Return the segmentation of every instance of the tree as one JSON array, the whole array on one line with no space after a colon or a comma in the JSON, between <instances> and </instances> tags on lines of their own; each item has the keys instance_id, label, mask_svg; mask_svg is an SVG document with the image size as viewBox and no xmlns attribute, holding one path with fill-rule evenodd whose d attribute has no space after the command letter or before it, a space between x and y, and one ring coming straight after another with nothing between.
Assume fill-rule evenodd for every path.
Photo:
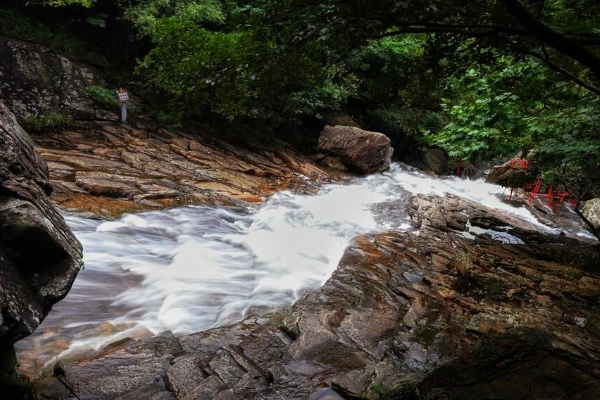
<instances>
[{"instance_id":1,"label":"tree","mask_svg":"<svg viewBox=\"0 0 600 400\"><path fill-rule=\"evenodd\" d=\"M453 49L456 54L439 57L443 77L440 82L443 87L441 102L447 124L441 129L429 130L428 138L430 142L446 149L457 159L483 159L533 149L538 151L544 177L552 184L560 185L577 199L576 211L580 214L579 205L600 182L597 172L600 168L600 112L598 107L600 74L600 3L587 0L459 0L455 1L415 0L398 1L386 0L365 1L361 0L308 2L297 0L271 2L266 14L270 24L265 21L266 30L278 38L282 51L291 46L302 47L314 42L322 42L338 50L339 58L327 62L340 62L351 49L363 46L371 40L419 33L429 35L431 43L447 42L446 49Z\"/></svg>"},{"instance_id":2,"label":"tree","mask_svg":"<svg viewBox=\"0 0 600 400\"><path fill-rule=\"evenodd\" d=\"M282 38L280 42L285 46L292 44L301 46L310 41L334 41L339 48L355 47L368 39L413 33L448 34L474 38L490 46L509 49L536 57L552 68L579 85L598 94L598 82L600 78L600 57L597 50L600 45L600 22L597 17L600 13L600 3L592 0L531 0L526 5L518 0L457 0L452 2L441 0L386 0L314 1L294 0L278 1L272 0L270 4L265 22L267 28Z\"/></svg>"},{"instance_id":3,"label":"tree","mask_svg":"<svg viewBox=\"0 0 600 400\"><path fill-rule=\"evenodd\" d=\"M534 149L545 181L576 199L574 209L586 223L594 234L599 235L594 227L586 221L580 211L580 205L600 183L600 133L600 98L574 85L545 67L539 60L532 58L520 60L515 56L498 55L489 64L470 65L467 71L460 71L447 79L446 96L443 101L449 123L444 128L426 135L430 142L448 150L450 155L460 160L485 160L498 155L511 156L520 151L524 153Z\"/></svg>"}]
</instances>

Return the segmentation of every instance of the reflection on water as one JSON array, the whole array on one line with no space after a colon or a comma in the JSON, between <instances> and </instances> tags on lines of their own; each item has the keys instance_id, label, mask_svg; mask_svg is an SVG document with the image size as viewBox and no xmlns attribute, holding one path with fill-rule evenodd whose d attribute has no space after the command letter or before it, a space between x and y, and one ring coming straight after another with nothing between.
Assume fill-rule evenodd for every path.
<instances>
[{"instance_id":1,"label":"reflection on water","mask_svg":"<svg viewBox=\"0 0 600 400\"><path fill-rule=\"evenodd\" d=\"M293 303L306 290L317 288L325 282L336 267L350 241L357 235L392 228L402 230L411 229L405 210L412 193L434 194L453 193L508 212L539 225L531 213L524 208L518 208L500 201L503 188L480 181L471 181L454 178L436 179L395 164L390 172L358 179L347 185L326 185L315 196L299 195L285 192L274 195L267 203L240 213L213 207L188 207L126 216L117 221L100 221L66 215L66 220L83 245L85 266L66 299L57 304L34 335L16 344L22 372L34 375L60 357L90 350L127 336L146 336L169 330L177 334L186 334L237 321L250 313L257 313Z\"/></svg>"}]
</instances>

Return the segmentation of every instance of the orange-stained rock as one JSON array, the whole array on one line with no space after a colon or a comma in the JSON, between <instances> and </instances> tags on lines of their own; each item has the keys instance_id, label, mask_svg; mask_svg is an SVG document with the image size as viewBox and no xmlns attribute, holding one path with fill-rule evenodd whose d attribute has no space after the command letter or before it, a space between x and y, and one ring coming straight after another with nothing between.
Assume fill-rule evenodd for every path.
<instances>
[{"instance_id":1,"label":"orange-stained rock","mask_svg":"<svg viewBox=\"0 0 600 400\"><path fill-rule=\"evenodd\" d=\"M49 162L50 174L56 194L53 199L60 204L72 208L76 211L91 212L101 216L118 215L119 211L155 208L187 204L226 204L236 206L263 201L276 191L286 189L303 190L340 175L340 171L335 171L317 166L311 159L293 150L285 143L276 143L273 148L233 146L226 139L218 140L213 137L208 141L203 136L163 130L149 131L115 123L97 122L82 125L77 131L51 133L35 137L37 148L45 161ZM80 202L81 196L97 197L98 201ZM105 209L110 203L109 199L119 200L112 211ZM311 182L306 181L302 176L310 178Z\"/></svg>"}]
</instances>

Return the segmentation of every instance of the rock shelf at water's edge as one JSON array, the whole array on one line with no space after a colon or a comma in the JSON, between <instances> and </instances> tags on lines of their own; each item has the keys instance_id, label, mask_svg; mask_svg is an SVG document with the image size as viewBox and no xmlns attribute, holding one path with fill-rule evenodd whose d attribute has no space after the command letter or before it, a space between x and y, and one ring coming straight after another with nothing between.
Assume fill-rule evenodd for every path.
<instances>
[{"instance_id":1,"label":"rock shelf at water's edge","mask_svg":"<svg viewBox=\"0 0 600 400\"><path fill-rule=\"evenodd\" d=\"M40 389L66 384L62 397L67 399L71 390L79 399L336 399L419 398L428 394L461 398L483 398L501 394L502 398L592 399L600 390L600 318L594 306L600 290L596 268L599 255L597 246L568 238L540 233L519 220L452 195L441 198L415 196L408 210L417 231L401 233L393 232L358 237L347 250L337 270L322 288L309 294L290 308L263 318L250 318L234 325L176 338L166 333L150 340L123 340L92 355L58 364L53 377L40 382ZM471 226L493 231L509 230L520 243L508 244L486 233L472 234Z\"/></svg>"}]
</instances>

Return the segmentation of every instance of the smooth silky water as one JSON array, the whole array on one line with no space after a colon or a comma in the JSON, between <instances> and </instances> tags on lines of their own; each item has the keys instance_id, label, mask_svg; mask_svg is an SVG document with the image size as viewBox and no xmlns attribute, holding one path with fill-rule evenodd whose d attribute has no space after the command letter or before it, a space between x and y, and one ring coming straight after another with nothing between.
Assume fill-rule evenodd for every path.
<instances>
[{"instance_id":1,"label":"smooth silky water","mask_svg":"<svg viewBox=\"0 0 600 400\"><path fill-rule=\"evenodd\" d=\"M193 206L126 216L116 221L104 221L65 215L66 221L83 245L85 266L65 300L57 304L34 334L16 344L21 372L34 376L61 357L77 355L129 336L138 337L150 336L168 330L177 335L192 333L235 322L249 315L263 313L291 304L307 291L320 287L331 275L352 239L358 235L389 230L412 230L406 209L413 194L442 195L446 193L455 194L514 215L543 230L554 231L543 225L524 207L517 207L502 200L504 188L477 180L465 180L454 177L433 178L406 166L394 164L389 172L357 179L347 184L327 184L315 195L302 195L285 192L278 193L264 204L239 212L217 207Z\"/></svg>"}]
</instances>

